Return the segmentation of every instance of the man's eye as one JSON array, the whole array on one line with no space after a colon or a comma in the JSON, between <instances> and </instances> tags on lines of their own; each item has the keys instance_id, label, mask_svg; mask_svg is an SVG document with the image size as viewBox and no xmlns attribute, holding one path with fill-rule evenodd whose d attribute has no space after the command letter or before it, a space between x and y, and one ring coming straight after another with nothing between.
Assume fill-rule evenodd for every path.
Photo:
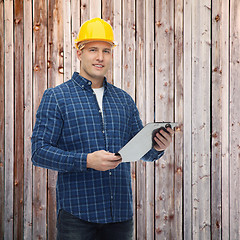
<instances>
[{"instance_id":1,"label":"man's eye","mask_svg":"<svg viewBox=\"0 0 240 240\"><path fill-rule=\"evenodd\" d=\"M110 53L110 50L105 50L104 53Z\"/></svg>"},{"instance_id":2,"label":"man's eye","mask_svg":"<svg viewBox=\"0 0 240 240\"><path fill-rule=\"evenodd\" d=\"M91 52L95 52L97 50L93 49L88 50Z\"/></svg>"}]
</instances>

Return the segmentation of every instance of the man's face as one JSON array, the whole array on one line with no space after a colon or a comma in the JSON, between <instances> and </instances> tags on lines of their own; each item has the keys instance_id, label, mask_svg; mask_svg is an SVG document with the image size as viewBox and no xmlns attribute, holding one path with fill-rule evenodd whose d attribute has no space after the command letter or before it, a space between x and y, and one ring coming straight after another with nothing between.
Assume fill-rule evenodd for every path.
<instances>
[{"instance_id":1,"label":"man's face","mask_svg":"<svg viewBox=\"0 0 240 240\"><path fill-rule=\"evenodd\" d=\"M99 42L92 42L85 44L84 49L82 50L78 50L77 52L78 58L81 62L81 66L80 73L83 77L95 83L99 81L102 81L105 75L109 69L111 65L112 59L112 45L106 42L102 42L98 41Z\"/></svg>"}]
</instances>

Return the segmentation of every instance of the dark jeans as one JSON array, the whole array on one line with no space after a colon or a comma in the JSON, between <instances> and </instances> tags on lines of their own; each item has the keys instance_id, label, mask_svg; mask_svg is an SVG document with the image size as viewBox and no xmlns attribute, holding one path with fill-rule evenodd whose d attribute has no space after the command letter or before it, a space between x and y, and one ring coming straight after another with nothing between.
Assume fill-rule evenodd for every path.
<instances>
[{"instance_id":1,"label":"dark jeans","mask_svg":"<svg viewBox=\"0 0 240 240\"><path fill-rule=\"evenodd\" d=\"M124 222L114 223L103 224L87 222L80 219L61 209L58 216L57 225L57 240L132 240L133 236L133 219Z\"/></svg>"}]
</instances>

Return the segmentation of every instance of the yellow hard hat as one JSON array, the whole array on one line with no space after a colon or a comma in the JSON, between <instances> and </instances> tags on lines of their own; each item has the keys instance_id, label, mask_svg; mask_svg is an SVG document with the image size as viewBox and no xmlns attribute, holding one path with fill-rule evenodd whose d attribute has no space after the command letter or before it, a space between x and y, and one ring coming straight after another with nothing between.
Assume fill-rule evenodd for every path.
<instances>
[{"instance_id":1,"label":"yellow hard hat","mask_svg":"<svg viewBox=\"0 0 240 240\"><path fill-rule=\"evenodd\" d=\"M79 44L94 41L104 41L109 43L113 45L111 46L115 46L114 37L113 31L111 25L102 19L98 18L94 18L92 19L87 21L83 23L80 29L77 37L75 40L75 45L78 50L79 48Z\"/></svg>"}]
</instances>

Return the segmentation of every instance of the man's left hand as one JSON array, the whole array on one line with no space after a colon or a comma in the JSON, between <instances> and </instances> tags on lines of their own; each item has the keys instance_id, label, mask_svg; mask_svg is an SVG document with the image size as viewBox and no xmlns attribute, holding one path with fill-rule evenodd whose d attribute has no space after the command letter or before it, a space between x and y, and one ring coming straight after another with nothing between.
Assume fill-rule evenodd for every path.
<instances>
[{"instance_id":1,"label":"man's left hand","mask_svg":"<svg viewBox=\"0 0 240 240\"><path fill-rule=\"evenodd\" d=\"M160 131L156 133L155 137L154 138L154 139L156 143L154 146L154 150L155 149L158 151L163 151L170 145L172 141L172 137L174 133L174 130L169 127L166 129L168 132L168 133L162 129L160 129Z\"/></svg>"}]
</instances>

